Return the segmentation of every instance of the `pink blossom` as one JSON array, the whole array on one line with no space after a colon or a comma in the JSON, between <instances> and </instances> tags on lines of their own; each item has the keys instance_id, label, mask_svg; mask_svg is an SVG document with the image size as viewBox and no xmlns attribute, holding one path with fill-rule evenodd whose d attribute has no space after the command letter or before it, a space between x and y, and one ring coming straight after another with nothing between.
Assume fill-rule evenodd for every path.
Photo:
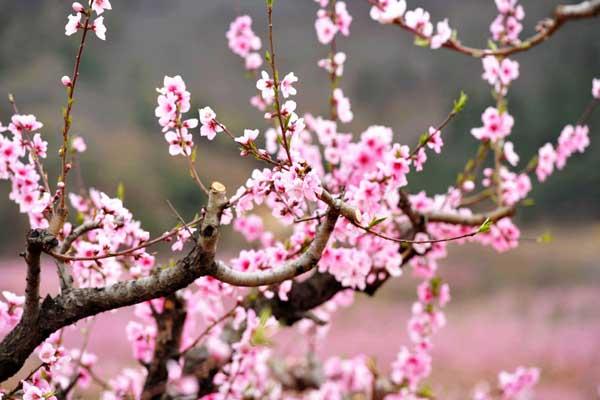
<instances>
[{"instance_id":1,"label":"pink blossom","mask_svg":"<svg viewBox=\"0 0 600 400\"><path fill-rule=\"evenodd\" d=\"M551 175L554 170L554 165L556 161L556 153L553 147L550 143L546 143L544 146L539 149L538 156L538 161L536 169L536 174L540 182L544 182L549 175Z\"/></svg>"},{"instance_id":2,"label":"pink blossom","mask_svg":"<svg viewBox=\"0 0 600 400\"><path fill-rule=\"evenodd\" d=\"M522 24L519 22L524 19L525 13L523 7L517 4L517 0L496 0L496 4L500 13L490 26L490 31L494 40L509 44L519 42L519 35L522 30Z\"/></svg>"},{"instance_id":3,"label":"pink blossom","mask_svg":"<svg viewBox=\"0 0 600 400\"><path fill-rule=\"evenodd\" d=\"M349 98L345 97L345 96L341 88L336 88L333 92L333 98L335 102L337 111L338 117L342 122L347 123L351 122L354 116L352 111L350 102Z\"/></svg>"},{"instance_id":4,"label":"pink blossom","mask_svg":"<svg viewBox=\"0 0 600 400\"><path fill-rule=\"evenodd\" d=\"M424 148L420 148L417 152L413 161L415 169L418 172L423 170L424 165L427 160L427 156L426 152Z\"/></svg>"},{"instance_id":5,"label":"pink blossom","mask_svg":"<svg viewBox=\"0 0 600 400\"><path fill-rule=\"evenodd\" d=\"M256 88L261 91L262 97L266 100L274 98L274 81L270 78L268 73L265 71L261 71L261 79L258 80L256 84Z\"/></svg>"},{"instance_id":6,"label":"pink blossom","mask_svg":"<svg viewBox=\"0 0 600 400\"><path fill-rule=\"evenodd\" d=\"M263 60L260 54L256 52L252 53L250 53L245 59L245 68L249 70L255 70L259 68L260 68L263 63Z\"/></svg>"},{"instance_id":7,"label":"pink blossom","mask_svg":"<svg viewBox=\"0 0 600 400\"><path fill-rule=\"evenodd\" d=\"M505 58L500 65L499 73L499 77L502 84L506 86L510 84L514 80L518 78L519 74L519 62L515 61Z\"/></svg>"},{"instance_id":8,"label":"pink blossom","mask_svg":"<svg viewBox=\"0 0 600 400\"><path fill-rule=\"evenodd\" d=\"M437 23L437 29L436 34L432 36L430 45L432 49L438 49L450 39L452 35L452 30L449 25L447 18L442 21Z\"/></svg>"},{"instance_id":9,"label":"pink blossom","mask_svg":"<svg viewBox=\"0 0 600 400\"><path fill-rule=\"evenodd\" d=\"M298 77L292 72L289 72L284 78L281 82L280 85L281 92L284 98L286 98L292 95L296 95L297 91L293 86L294 83L298 81Z\"/></svg>"},{"instance_id":10,"label":"pink blossom","mask_svg":"<svg viewBox=\"0 0 600 400\"><path fill-rule=\"evenodd\" d=\"M349 29L352 21L352 16L348 13L346 3L342 1L336 1L335 6L335 22L338 28L339 32L343 34L344 36L348 36L350 33Z\"/></svg>"},{"instance_id":11,"label":"pink blossom","mask_svg":"<svg viewBox=\"0 0 600 400\"><path fill-rule=\"evenodd\" d=\"M333 60L329 58L319 60L318 65L319 67L324 68L327 72L331 73L335 73L338 77L343 75L344 68L344 64L346 60L346 54L342 52L339 52L334 55Z\"/></svg>"},{"instance_id":12,"label":"pink blossom","mask_svg":"<svg viewBox=\"0 0 600 400\"><path fill-rule=\"evenodd\" d=\"M254 130L246 129L245 128L243 136L235 138L235 141L241 144L245 145L249 145L249 144L254 142L258 136L259 135L259 131L258 129Z\"/></svg>"},{"instance_id":13,"label":"pink blossom","mask_svg":"<svg viewBox=\"0 0 600 400\"><path fill-rule=\"evenodd\" d=\"M514 120L512 116L506 112L500 113L496 108L488 107L485 111L482 116L483 127L477 128L473 128L471 131L472 135L476 138L483 141L489 140L494 142L507 136L510 134L514 123Z\"/></svg>"},{"instance_id":14,"label":"pink blossom","mask_svg":"<svg viewBox=\"0 0 600 400\"><path fill-rule=\"evenodd\" d=\"M429 130L429 138L427 142L427 147L433 149L435 153L440 154L441 152L442 147L444 143L441 137L441 131L438 130L434 127L430 127Z\"/></svg>"},{"instance_id":15,"label":"pink blossom","mask_svg":"<svg viewBox=\"0 0 600 400\"><path fill-rule=\"evenodd\" d=\"M516 399L530 391L537 383L539 379L540 373L537 368L530 368L518 367L514 373L510 373L503 371L498 375L499 386L502 392L503 399Z\"/></svg>"},{"instance_id":16,"label":"pink blossom","mask_svg":"<svg viewBox=\"0 0 600 400\"><path fill-rule=\"evenodd\" d=\"M519 74L519 62L504 58L501 62L494 56L487 56L482 59L484 70L483 79L487 80L489 84L495 87L496 91L500 92L514 80L518 78Z\"/></svg>"},{"instance_id":17,"label":"pink blossom","mask_svg":"<svg viewBox=\"0 0 600 400\"><path fill-rule=\"evenodd\" d=\"M106 10L110 10L113 8L112 7L109 0L92 0L92 9L99 15L103 13L106 8Z\"/></svg>"},{"instance_id":18,"label":"pink blossom","mask_svg":"<svg viewBox=\"0 0 600 400\"><path fill-rule=\"evenodd\" d=\"M508 141L504 144L503 150L505 159L513 166L517 165L519 161L519 157L517 153L514 150L514 145L512 142Z\"/></svg>"},{"instance_id":19,"label":"pink blossom","mask_svg":"<svg viewBox=\"0 0 600 400\"><path fill-rule=\"evenodd\" d=\"M247 15L237 17L230 25L226 35L228 42L229 48L236 54L243 58L247 59L250 54L260 49L262 44L260 38L252 31L252 21L251 17Z\"/></svg>"},{"instance_id":20,"label":"pink blossom","mask_svg":"<svg viewBox=\"0 0 600 400\"><path fill-rule=\"evenodd\" d=\"M338 26L333 22L329 16L325 15L321 15L316 19L315 26L316 31L319 42L323 44L327 44L331 42L335 36L338 31Z\"/></svg>"},{"instance_id":21,"label":"pink blossom","mask_svg":"<svg viewBox=\"0 0 600 400\"><path fill-rule=\"evenodd\" d=\"M93 22L92 27L92 29L98 38L102 40L106 40L106 30L107 30L104 24L104 16L96 18Z\"/></svg>"},{"instance_id":22,"label":"pink blossom","mask_svg":"<svg viewBox=\"0 0 600 400\"><path fill-rule=\"evenodd\" d=\"M81 153L85 152L87 150L87 146L85 141L81 136L77 136L73 138L71 145L74 151Z\"/></svg>"},{"instance_id":23,"label":"pink blossom","mask_svg":"<svg viewBox=\"0 0 600 400\"><path fill-rule=\"evenodd\" d=\"M262 220L263 219L256 215L249 215L245 217L240 217L236 219L233 226L235 230L243 234L247 241L251 242L259 239L264 232L264 228Z\"/></svg>"},{"instance_id":24,"label":"pink blossom","mask_svg":"<svg viewBox=\"0 0 600 400\"><path fill-rule=\"evenodd\" d=\"M196 231L196 228L188 227L187 228L183 228L178 231L176 236L176 240L171 247L172 252L173 251L181 251L183 248L185 243L192 238L192 234Z\"/></svg>"},{"instance_id":25,"label":"pink blossom","mask_svg":"<svg viewBox=\"0 0 600 400\"><path fill-rule=\"evenodd\" d=\"M393 362L391 376L393 382L399 384L405 381L407 382L410 388L414 389L422 379L426 378L431 373L431 356L425 352L421 351L410 352L409 350L403 347L398 354L396 360Z\"/></svg>"},{"instance_id":26,"label":"pink blossom","mask_svg":"<svg viewBox=\"0 0 600 400\"><path fill-rule=\"evenodd\" d=\"M192 139L192 135L185 130L181 130L179 133L172 131L167 131L164 136L166 141L169 143L169 154L173 156L182 155L188 156L191 155L193 142Z\"/></svg>"},{"instance_id":27,"label":"pink blossom","mask_svg":"<svg viewBox=\"0 0 600 400\"><path fill-rule=\"evenodd\" d=\"M514 9L517 3L517 0L495 0L496 5L500 13L505 14L511 13Z\"/></svg>"},{"instance_id":28,"label":"pink blossom","mask_svg":"<svg viewBox=\"0 0 600 400\"><path fill-rule=\"evenodd\" d=\"M571 124L564 127L558 140L558 144L556 150L556 167L559 169L563 169L566 164L567 159L572 156L576 152L583 153L590 143L589 134L589 127L578 125L574 127Z\"/></svg>"},{"instance_id":29,"label":"pink blossom","mask_svg":"<svg viewBox=\"0 0 600 400\"><path fill-rule=\"evenodd\" d=\"M43 124L37 120L35 116L31 114L25 115L20 114L16 114L11 117L11 122L8 127L8 128L14 135L19 136L24 133L37 131L43 127Z\"/></svg>"},{"instance_id":30,"label":"pink blossom","mask_svg":"<svg viewBox=\"0 0 600 400\"><path fill-rule=\"evenodd\" d=\"M80 13L75 14L77 15L68 15L68 21L66 25L65 26L65 34L66 36L70 36L76 33L77 31L81 26L80 22L81 20L82 14Z\"/></svg>"},{"instance_id":31,"label":"pink blossom","mask_svg":"<svg viewBox=\"0 0 600 400\"><path fill-rule=\"evenodd\" d=\"M419 254L425 254L426 251L431 248L431 244L429 243L413 243L413 247L415 251ZM429 241L430 239L429 235L425 234L427 233L420 232L415 235L414 239L416 242L420 242Z\"/></svg>"},{"instance_id":32,"label":"pink blossom","mask_svg":"<svg viewBox=\"0 0 600 400\"><path fill-rule=\"evenodd\" d=\"M593 78L592 93L593 97L597 99L600 99L600 78L594 79Z\"/></svg>"},{"instance_id":33,"label":"pink blossom","mask_svg":"<svg viewBox=\"0 0 600 400\"><path fill-rule=\"evenodd\" d=\"M202 124L200 132L201 136L206 136L208 140L212 140L215 138L216 134L223 131L223 129L216 119L216 115L210 107L206 107L199 110L200 122Z\"/></svg>"},{"instance_id":34,"label":"pink blossom","mask_svg":"<svg viewBox=\"0 0 600 400\"><path fill-rule=\"evenodd\" d=\"M375 20L383 24L388 24L393 22L397 19L402 17L406 10L406 0L377 0L376 2L377 4L372 6L370 10L370 17Z\"/></svg>"},{"instance_id":35,"label":"pink blossom","mask_svg":"<svg viewBox=\"0 0 600 400\"><path fill-rule=\"evenodd\" d=\"M430 21L430 14L426 11L419 7L415 10L407 11L404 17L406 25L413 30L419 34L425 37L430 37L433 32L433 26Z\"/></svg>"}]
</instances>

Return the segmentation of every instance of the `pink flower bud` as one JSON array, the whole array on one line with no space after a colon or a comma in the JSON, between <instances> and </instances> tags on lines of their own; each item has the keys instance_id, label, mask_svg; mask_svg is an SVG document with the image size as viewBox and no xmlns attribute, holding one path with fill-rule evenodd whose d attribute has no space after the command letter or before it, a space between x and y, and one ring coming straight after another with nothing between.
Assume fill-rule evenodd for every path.
<instances>
[{"instance_id":1,"label":"pink flower bud","mask_svg":"<svg viewBox=\"0 0 600 400\"><path fill-rule=\"evenodd\" d=\"M463 183L462 187L464 191L469 192L473 190L474 190L475 186L474 182L472 180L468 180Z\"/></svg>"},{"instance_id":2,"label":"pink flower bud","mask_svg":"<svg viewBox=\"0 0 600 400\"><path fill-rule=\"evenodd\" d=\"M74 2L72 5L72 9L77 13L82 13L85 11L85 7L81 4L78 2Z\"/></svg>"},{"instance_id":3,"label":"pink flower bud","mask_svg":"<svg viewBox=\"0 0 600 400\"><path fill-rule=\"evenodd\" d=\"M72 85L72 81L71 81L70 77L65 75L61 79L61 83L66 87L70 87Z\"/></svg>"}]
</instances>

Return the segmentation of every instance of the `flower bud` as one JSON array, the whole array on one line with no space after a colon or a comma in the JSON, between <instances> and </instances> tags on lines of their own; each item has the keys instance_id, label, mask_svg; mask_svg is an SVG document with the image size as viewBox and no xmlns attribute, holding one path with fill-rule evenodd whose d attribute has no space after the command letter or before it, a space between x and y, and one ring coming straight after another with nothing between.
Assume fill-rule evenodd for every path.
<instances>
[{"instance_id":1,"label":"flower bud","mask_svg":"<svg viewBox=\"0 0 600 400\"><path fill-rule=\"evenodd\" d=\"M85 11L85 7L81 4L79 2L75 2L72 4L72 8L74 12L78 13L82 13Z\"/></svg>"},{"instance_id":2,"label":"flower bud","mask_svg":"<svg viewBox=\"0 0 600 400\"><path fill-rule=\"evenodd\" d=\"M66 87L70 87L72 85L72 81L71 81L70 77L65 75L61 79L61 83Z\"/></svg>"}]
</instances>

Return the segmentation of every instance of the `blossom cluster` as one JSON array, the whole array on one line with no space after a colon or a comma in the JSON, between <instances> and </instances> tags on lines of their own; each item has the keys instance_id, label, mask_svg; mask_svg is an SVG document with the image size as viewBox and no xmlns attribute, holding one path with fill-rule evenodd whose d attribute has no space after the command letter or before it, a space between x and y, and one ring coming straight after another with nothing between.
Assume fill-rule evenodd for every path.
<instances>
[{"instance_id":1,"label":"blossom cluster","mask_svg":"<svg viewBox=\"0 0 600 400\"><path fill-rule=\"evenodd\" d=\"M348 12L346 3L342 1L332 0L327 1L318 1L320 4L320 8L317 13L317 18L315 22L315 28L319 42L323 44L328 44L333 41L338 32L344 36L349 36L350 32L350 27L353 18ZM330 2L331 6L327 8Z\"/></svg>"},{"instance_id":2,"label":"blossom cluster","mask_svg":"<svg viewBox=\"0 0 600 400\"><path fill-rule=\"evenodd\" d=\"M252 21L251 17L247 15L237 17L231 24L226 34L229 47L233 52L241 57L245 60L245 68L249 70L256 70L262 65L263 61L261 56L258 52L261 48L262 44L261 39L252 31Z\"/></svg>"},{"instance_id":3,"label":"blossom cluster","mask_svg":"<svg viewBox=\"0 0 600 400\"><path fill-rule=\"evenodd\" d=\"M198 120L194 118L183 120L182 115L190 110L191 95L180 75L174 77L164 76L163 88L157 88L158 95L157 102L158 104L155 110L155 114L163 130L165 139L169 144L169 154L173 156L179 155L190 156L192 152L193 144L193 137L189 130L198 127Z\"/></svg>"},{"instance_id":4,"label":"blossom cluster","mask_svg":"<svg viewBox=\"0 0 600 400\"><path fill-rule=\"evenodd\" d=\"M100 16L105 10L109 10L113 9L109 0L91 0L89 9L78 2L73 3L72 8L76 15L69 15L67 24L65 26L65 33L67 36L71 36L81 29L93 31L99 39L106 40L106 33L107 29L104 23L104 16ZM92 12L95 12L98 16L93 22L89 22ZM84 22L81 21L83 17Z\"/></svg>"},{"instance_id":5,"label":"blossom cluster","mask_svg":"<svg viewBox=\"0 0 600 400\"><path fill-rule=\"evenodd\" d=\"M0 126L0 180L11 180L11 190L8 197L17 204L20 212L28 215L31 228L44 228L48 227L47 213L52 206L53 196L43 182L44 178L40 160L46 157L48 144L38 131L44 126L34 115L14 114L8 127Z\"/></svg>"},{"instance_id":6,"label":"blossom cluster","mask_svg":"<svg viewBox=\"0 0 600 400\"><path fill-rule=\"evenodd\" d=\"M392 365L391 381L401 387L397 394L386 397L392 399L403 399L418 395L419 384L431 373L432 368L431 364L432 360L430 352L432 348L431 336L446 324L445 316L441 310L450 300L449 286L441 281L438 277L425 278L418 288L418 301L413 304L411 317L408 322L408 332L413 348L402 347Z\"/></svg>"},{"instance_id":7,"label":"blossom cluster","mask_svg":"<svg viewBox=\"0 0 600 400\"><path fill-rule=\"evenodd\" d=\"M410 29L423 43L428 45L433 49L438 49L448 42L452 36L452 31L447 19L437 22L434 29L429 12L420 7L413 10L407 10L407 5L405 0L375 0L370 11L370 15L372 19L382 24L400 24Z\"/></svg>"},{"instance_id":8,"label":"blossom cluster","mask_svg":"<svg viewBox=\"0 0 600 400\"><path fill-rule=\"evenodd\" d=\"M495 1L499 14L494 20L490 26L490 30L493 40L501 42L503 44L513 44L520 43L519 36L523 28L521 21L525 18L525 13L522 5L518 4L518 0L495 0Z\"/></svg>"},{"instance_id":9,"label":"blossom cluster","mask_svg":"<svg viewBox=\"0 0 600 400\"><path fill-rule=\"evenodd\" d=\"M590 143L589 134L589 128L584 125L576 125L575 127L571 125L567 125L563 129L558 139L558 143L555 148L551 143L547 143L539 149L538 154L537 164L535 172L539 181L543 182L554 172L554 168L563 169L566 164L567 159L577 152L583 153Z\"/></svg>"},{"instance_id":10,"label":"blossom cluster","mask_svg":"<svg viewBox=\"0 0 600 400\"><path fill-rule=\"evenodd\" d=\"M535 368L518 367L513 373L503 371L498 374L498 390L500 393L502 399L518 399L530 397L534 386L538 383L540 375L539 369ZM491 400L495 398L494 394L487 388L477 389L473 395L472 400Z\"/></svg>"},{"instance_id":11,"label":"blossom cluster","mask_svg":"<svg viewBox=\"0 0 600 400\"><path fill-rule=\"evenodd\" d=\"M319 43L332 45L329 56L317 63L329 73L331 117L301 113L292 97L297 95L299 78L291 71L280 80L274 61L269 72L261 70L261 39L254 33L250 16L236 17L225 34L231 51L244 59L246 69L253 71L257 93L252 102L274 126L265 130L263 142L258 129L244 129L242 136L234 136L209 106L199 109L199 118L184 119L191 106L191 94L181 76L165 76L154 109L172 156L183 155L193 164L194 133L213 141L220 133L242 148L241 155L252 155L267 165L253 170L227 203L220 219L250 244L226 261L235 273L275 272L299 257L316 238L332 198L338 212L341 204L357 212L337 219L315 266L316 272L333 278L340 291L304 317L297 326L311 347L323 340L336 311L352 304L354 292L374 290L386 280L404 275L404 264L420 282L407 326L408 343L400 347L389 374L376 373L372 360L363 355L323 359L320 387L307 387L303 393L291 394L274 372L275 350L266 345L280 327L271 312L247 306L257 299L274 300L284 308L294 293L294 278L250 290L225 283L205 275L173 295L137 304L124 332L131 346L132 357L143 365L152 363L159 341L159 318L179 300L186 311L179 346L167 364L166 392L172 397L195 398L202 388L186 366L188 352L202 345L202 356L217 369L202 381L215 388L204 400L254 398L277 399L335 399L374 395L373 390L384 379L387 400L419 399L432 370L433 337L446 323L444 308L450 300L450 286L443 280L439 262L447 256L448 242L476 242L502 252L519 246L520 231L509 213L480 223L464 222L476 216L468 193L473 192L499 209L516 206L527 197L533 186L529 174L535 171L540 182L565 165L568 157L589 147L589 128L584 124L564 127L556 145L543 145L532 168L513 172L520 160L513 141L506 141L515 126L505 100L511 85L519 76L519 62L495 55L483 58L483 79L493 87L496 104L483 110L481 126L470 130L485 151L494 152L494 164L469 167L455 185L438 194L404 193L412 173L424 170L429 156L442 153L444 141L441 131L467 100L462 95L445 124L429 127L415 147L399 141L392 128L374 124L355 135L341 127L353 119L350 101L338 86L347 57L335 48L336 35L348 36L352 19L344 1L320 0L315 27ZM87 228L72 241L65 264L78 287L100 287L127 279L146 277L173 264L160 265L147 248L150 236L124 205L122 196L113 197L93 188L68 197L81 225L64 224L56 236L63 242L77 229ZM43 125L32 115L14 114L8 127L0 126L0 178L12 182L10 197L30 219L31 227L48 227L46 217L56 198L47 187L40 160L46 157L47 145L39 132ZM91 382L98 357L82 348L68 349L63 340L64 330L81 328L69 327L52 335L35 350L43 365L21 383L24 399L54 399L57 392L72 385L85 389ZM435 48L451 46L452 31L446 18L434 25L425 9L408 10L404 0L375 0L370 11L371 18L383 24L399 24L417 35L417 43ZM537 368L519 368L513 373L500 372L498 391L476 391L475 400L489 400L499 392L502 399L516 399L528 393L540 377ZM140 398L149 369L127 367L103 385L103 400ZM495 0L500 14L492 25L493 39L503 44L517 43L524 11L516 0ZM69 16L67 35L88 28L104 39L103 16L85 28L93 11L99 15L112 6L108 0L92 0L88 9L74 2L75 16ZM16 326L23 312L24 297L5 291L0 306L0 334ZM181 225L155 241L169 242L172 252L181 252L193 237L198 227ZM74 137L70 151L86 151L83 139ZM593 80L592 95L600 99L600 80ZM299 364L316 371L315 360L309 357ZM451 218L427 219L437 213ZM67 76L61 82L67 87L73 84Z\"/></svg>"}]
</instances>

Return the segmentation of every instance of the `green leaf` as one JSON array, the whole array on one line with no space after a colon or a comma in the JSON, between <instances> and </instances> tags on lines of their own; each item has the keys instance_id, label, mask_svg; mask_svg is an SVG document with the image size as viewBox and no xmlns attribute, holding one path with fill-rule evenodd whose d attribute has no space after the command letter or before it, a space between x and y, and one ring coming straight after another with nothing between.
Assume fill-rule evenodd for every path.
<instances>
[{"instance_id":1,"label":"green leaf","mask_svg":"<svg viewBox=\"0 0 600 400\"><path fill-rule=\"evenodd\" d=\"M380 224L386 220L388 218L386 217L383 217L379 218L373 218L371 222L369 223L368 227L369 229Z\"/></svg>"},{"instance_id":2,"label":"green leaf","mask_svg":"<svg viewBox=\"0 0 600 400\"><path fill-rule=\"evenodd\" d=\"M551 233L550 232L546 232L537 238L537 242L543 244L548 244L552 242L553 242L554 239Z\"/></svg>"},{"instance_id":3,"label":"green leaf","mask_svg":"<svg viewBox=\"0 0 600 400\"><path fill-rule=\"evenodd\" d=\"M523 200L522 203L523 206L530 207L535 205L535 200L532 198L527 198Z\"/></svg>"},{"instance_id":4,"label":"green leaf","mask_svg":"<svg viewBox=\"0 0 600 400\"><path fill-rule=\"evenodd\" d=\"M432 390L431 388L427 386L424 386L418 390L417 395L421 398L430 399L434 399L434 395Z\"/></svg>"},{"instance_id":5,"label":"green leaf","mask_svg":"<svg viewBox=\"0 0 600 400\"><path fill-rule=\"evenodd\" d=\"M415 38L414 43L416 46L423 47L428 47L430 42L429 39L424 38L420 36L416 35Z\"/></svg>"},{"instance_id":6,"label":"green leaf","mask_svg":"<svg viewBox=\"0 0 600 400\"><path fill-rule=\"evenodd\" d=\"M436 296L439 294L439 290L441 286L442 282L442 280L440 277L436 277L430 280L430 282L432 291L435 296Z\"/></svg>"},{"instance_id":7,"label":"green leaf","mask_svg":"<svg viewBox=\"0 0 600 400\"><path fill-rule=\"evenodd\" d=\"M290 115L287 116L284 122L284 126L286 130L287 129L289 125L292 115L290 112Z\"/></svg>"},{"instance_id":8,"label":"green leaf","mask_svg":"<svg viewBox=\"0 0 600 400\"><path fill-rule=\"evenodd\" d=\"M488 48L493 51L495 51L499 48L498 47L494 41L490 40L488 40Z\"/></svg>"},{"instance_id":9,"label":"green leaf","mask_svg":"<svg viewBox=\"0 0 600 400\"><path fill-rule=\"evenodd\" d=\"M124 201L125 197L125 188L123 183L121 182L120 181L117 187L117 193L116 195L119 200Z\"/></svg>"},{"instance_id":10,"label":"green leaf","mask_svg":"<svg viewBox=\"0 0 600 400\"><path fill-rule=\"evenodd\" d=\"M492 224L492 220L490 218L486 218L486 219L479 228L478 231L478 233L488 233L490 230Z\"/></svg>"},{"instance_id":11,"label":"green leaf","mask_svg":"<svg viewBox=\"0 0 600 400\"><path fill-rule=\"evenodd\" d=\"M272 8L274 3L274 0L266 0L266 5L268 8Z\"/></svg>"},{"instance_id":12,"label":"green leaf","mask_svg":"<svg viewBox=\"0 0 600 400\"><path fill-rule=\"evenodd\" d=\"M260 319L259 325L252 334L250 342L254 346L266 346L271 344L271 341L269 337L269 333L266 327L267 322L271 316L271 312L270 308L266 307L261 310L259 319Z\"/></svg>"},{"instance_id":13,"label":"green leaf","mask_svg":"<svg viewBox=\"0 0 600 400\"><path fill-rule=\"evenodd\" d=\"M526 169L528 170L532 170L536 168L538 163L538 156L536 155L531 159L527 165Z\"/></svg>"},{"instance_id":14,"label":"green leaf","mask_svg":"<svg viewBox=\"0 0 600 400\"><path fill-rule=\"evenodd\" d=\"M419 145L422 146L426 144L429 140L429 135L428 133L424 133L420 135L419 141Z\"/></svg>"},{"instance_id":15,"label":"green leaf","mask_svg":"<svg viewBox=\"0 0 600 400\"><path fill-rule=\"evenodd\" d=\"M269 64L271 61L271 55L269 51L270 50L266 50L265 55L265 59Z\"/></svg>"},{"instance_id":16,"label":"green leaf","mask_svg":"<svg viewBox=\"0 0 600 400\"><path fill-rule=\"evenodd\" d=\"M453 113L460 113L464 108L465 107L468 100L468 97L462 90L459 97L459 99L454 101Z\"/></svg>"}]
</instances>

